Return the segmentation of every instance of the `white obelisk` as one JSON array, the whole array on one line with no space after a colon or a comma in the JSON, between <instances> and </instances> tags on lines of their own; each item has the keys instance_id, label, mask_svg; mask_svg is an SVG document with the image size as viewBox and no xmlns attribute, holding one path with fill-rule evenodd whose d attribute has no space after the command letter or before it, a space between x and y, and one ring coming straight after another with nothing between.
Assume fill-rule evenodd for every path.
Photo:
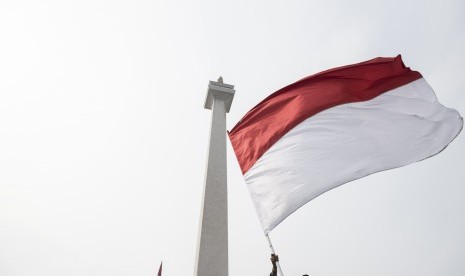
<instances>
[{"instance_id":1,"label":"white obelisk","mask_svg":"<svg viewBox=\"0 0 465 276\"><path fill-rule=\"evenodd\" d=\"M229 112L235 91L233 85L224 84L221 76L217 82L210 81L204 107L212 110L212 117L205 183L203 194L201 210L198 242L194 276L228 276L228 222L227 199L226 134L226 113Z\"/></svg>"}]
</instances>

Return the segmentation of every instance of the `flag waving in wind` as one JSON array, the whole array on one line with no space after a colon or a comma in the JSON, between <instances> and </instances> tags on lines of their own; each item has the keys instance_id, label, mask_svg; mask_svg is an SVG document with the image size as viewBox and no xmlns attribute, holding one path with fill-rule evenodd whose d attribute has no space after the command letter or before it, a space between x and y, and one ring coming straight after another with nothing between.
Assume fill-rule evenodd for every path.
<instances>
[{"instance_id":1,"label":"flag waving in wind","mask_svg":"<svg viewBox=\"0 0 465 276\"><path fill-rule=\"evenodd\" d=\"M300 80L273 93L248 112L230 132L229 136L264 231L268 233L289 215L309 201L327 191L347 182L381 171L403 166L432 156L443 150L462 130L463 121L459 113L440 104L431 88L419 72L413 71L402 63L401 56L393 58L378 58L357 64L331 69Z\"/></svg>"}]
</instances>

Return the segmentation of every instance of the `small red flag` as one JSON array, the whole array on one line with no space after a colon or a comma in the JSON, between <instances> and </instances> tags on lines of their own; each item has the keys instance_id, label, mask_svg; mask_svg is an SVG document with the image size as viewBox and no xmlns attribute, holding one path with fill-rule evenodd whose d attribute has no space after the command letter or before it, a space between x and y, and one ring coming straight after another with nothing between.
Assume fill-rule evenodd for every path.
<instances>
[{"instance_id":1,"label":"small red flag","mask_svg":"<svg viewBox=\"0 0 465 276\"><path fill-rule=\"evenodd\" d=\"M158 275L156 276L162 276L162 261L159 268Z\"/></svg>"}]
</instances>

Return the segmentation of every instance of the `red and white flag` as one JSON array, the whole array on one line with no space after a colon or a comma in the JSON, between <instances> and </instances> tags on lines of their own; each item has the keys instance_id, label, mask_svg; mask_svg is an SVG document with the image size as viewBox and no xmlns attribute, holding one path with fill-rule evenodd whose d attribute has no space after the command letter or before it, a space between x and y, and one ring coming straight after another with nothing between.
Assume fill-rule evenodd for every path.
<instances>
[{"instance_id":1,"label":"red and white flag","mask_svg":"<svg viewBox=\"0 0 465 276\"><path fill-rule=\"evenodd\" d=\"M393 58L378 58L357 64L332 69L307 77L281 89L269 96L248 112L230 132L229 136L263 228L266 234L292 213L309 201L327 191L347 182L381 171L403 166L432 156L443 150L462 130L463 120L456 110L445 107L439 103L432 89L419 72L413 71L402 63L401 56Z\"/></svg>"}]
</instances>

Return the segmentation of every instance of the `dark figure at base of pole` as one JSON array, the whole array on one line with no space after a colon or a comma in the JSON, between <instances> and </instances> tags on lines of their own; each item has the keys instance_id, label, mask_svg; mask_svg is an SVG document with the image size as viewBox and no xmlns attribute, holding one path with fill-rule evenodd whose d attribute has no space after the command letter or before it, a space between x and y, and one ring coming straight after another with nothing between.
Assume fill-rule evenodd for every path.
<instances>
[{"instance_id":1,"label":"dark figure at base of pole","mask_svg":"<svg viewBox=\"0 0 465 276\"><path fill-rule=\"evenodd\" d=\"M280 261L279 260L279 259L278 255L272 254L271 253L271 257L270 259L272 263L272 273L271 271L270 276L277 276L277 267L276 262Z\"/></svg>"}]
</instances>

